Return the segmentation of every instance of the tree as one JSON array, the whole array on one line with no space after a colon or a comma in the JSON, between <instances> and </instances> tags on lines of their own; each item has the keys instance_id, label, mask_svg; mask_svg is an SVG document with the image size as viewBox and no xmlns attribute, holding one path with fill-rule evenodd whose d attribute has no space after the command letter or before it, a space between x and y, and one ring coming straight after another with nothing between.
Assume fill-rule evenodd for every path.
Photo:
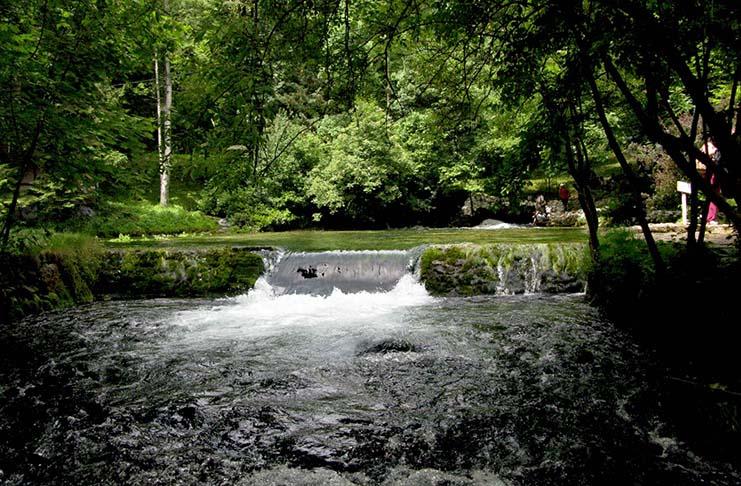
<instances>
[{"instance_id":1,"label":"tree","mask_svg":"<svg viewBox=\"0 0 741 486\"><path fill-rule=\"evenodd\" d=\"M735 195L738 182L738 136L731 134L729 120L733 118L735 93L727 109L715 109L711 100L719 85L726 83L737 87L738 67L737 51L738 23L738 10L731 2L692 2L691 6L660 2L613 2L606 0L586 3L538 2L448 2L435 7L438 32L451 43L470 35L494 39L489 62L495 67L495 79L515 101L528 98L547 77L545 67L555 61L565 69L582 74L570 79L588 94L610 146L626 176L650 252L658 269L664 267L642 211L643 205L631 167L627 162L617 135L607 115L607 89L618 91L636 124L636 135L659 143L691 181L737 225L739 214L695 169L693 158L701 159L725 181L725 195ZM692 139L673 121L677 119L670 94L678 89L684 91L707 124L709 133L719 139L719 147L726 161L720 168L695 146ZM690 60L701 57L697 46L710 47L714 55L725 60L714 72L695 75L689 67ZM675 135L667 127L680 130ZM564 110L549 111L556 114Z\"/></svg>"},{"instance_id":2,"label":"tree","mask_svg":"<svg viewBox=\"0 0 741 486\"><path fill-rule=\"evenodd\" d=\"M129 117L112 89L113 84L142 60L137 40L127 34L129 28L136 28L149 11L146 1L112 1L104 3L84 0L68 6L68 2L53 0L31 0L4 5L0 11L3 20L0 24L0 86L0 164L14 172L11 176L12 189L0 235L0 246L5 247L15 222L23 184L41 173L67 180L79 180L109 159L102 155L107 150L127 150L137 138L141 125L137 119Z\"/></svg>"},{"instance_id":3,"label":"tree","mask_svg":"<svg viewBox=\"0 0 741 486\"><path fill-rule=\"evenodd\" d=\"M169 199L170 175L172 164L172 114L173 92L169 47L164 47L162 79L164 86L164 102L160 104L161 94L159 66L157 50L155 50L155 84L157 104L157 114L158 156L160 179L160 206L167 206ZM169 0L163 0L163 12L165 16L164 22L167 23L171 18L169 10Z\"/></svg>"}]
</instances>

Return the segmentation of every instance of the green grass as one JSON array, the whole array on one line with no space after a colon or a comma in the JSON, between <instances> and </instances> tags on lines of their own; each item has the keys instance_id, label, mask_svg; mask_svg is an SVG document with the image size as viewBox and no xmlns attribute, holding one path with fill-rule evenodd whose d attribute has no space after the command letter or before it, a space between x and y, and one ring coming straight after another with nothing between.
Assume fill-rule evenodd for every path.
<instances>
[{"instance_id":1,"label":"green grass","mask_svg":"<svg viewBox=\"0 0 741 486\"><path fill-rule=\"evenodd\" d=\"M474 244L515 243L585 242L587 238L586 231L580 228L513 228L496 230L452 229L431 229L421 230L411 229L372 231L298 231L237 234L206 236L185 236L169 238L143 239L126 238L107 241L108 247L129 248L175 247L180 248L228 245L236 245L256 247L279 247L294 251L361 250L376 250L407 249L426 244L451 244L470 243Z\"/></svg>"},{"instance_id":2,"label":"green grass","mask_svg":"<svg viewBox=\"0 0 741 486\"><path fill-rule=\"evenodd\" d=\"M550 188L546 177L535 177L529 180L530 183L525 192L529 194L536 194L549 192L554 193L558 190L559 184L563 183L570 187L574 184L572 177L568 173L564 173L554 176L550 181ZM621 169L618 162L610 162L594 167L595 174L601 177L610 176L620 173Z\"/></svg>"},{"instance_id":3,"label":"green grass","mask_svg":"<svg viewBox=\"0 0 741 486\"><path fill-rule=\"evenodd\" d=\"M141 202L122 202L112 203L105 213L88 220L83 227L72 229L106 238L112 238L122 234L132 236L163 234L175 235L185 232L189 233L208 232L215 231L218 227L215 219L194 211L189 211L177 205L162 207L155 203Z\"/></svg>"}]
</instances>

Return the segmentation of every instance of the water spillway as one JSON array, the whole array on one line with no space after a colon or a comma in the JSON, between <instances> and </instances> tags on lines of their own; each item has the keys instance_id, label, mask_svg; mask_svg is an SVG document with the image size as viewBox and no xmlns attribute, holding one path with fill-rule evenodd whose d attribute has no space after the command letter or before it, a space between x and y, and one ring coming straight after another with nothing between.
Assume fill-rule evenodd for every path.
<instances>
[{"instance_id":1,"label":"water spillway","mask_svg":"<svg viewBox=\"0 0 741 486\"><path fill-rule=\"evenodd\" d=\"M330 252L286 254L271 260L271 267L248 294L223 299L163 299L103 302L33 317L0 331L0 451L0 484L287 484L388 485L425 484L488 485L617 484L740 484L736 468L704 460L677 439L663 421L660 396L647 385L650 363L628 336L618 331L579 295L431 297L411 272L411 252Z\"/></svg>"},{"instance_id":2,"label":"water spillway","mask_svg":"<svg viewBox=\"0 0 741 486\"><path fill-rule=\"evenodd\" d=\"M248 293L228 300L226 305L180 312L177 323L193 332L191 336L194 340L241 336L274 335L302 331L318 337L316 352L333 354L336 350L326 348L321 339L362 327L367 335L373 328L380 335L390 329L404 327L405 313L435 301L412 273L414 258L412 253L399 251L288 253L269 256L266 274L257 281L254 289Z\"/></svg>"},{"instance_id":3,"label":"water spillway","mask_svg":"<svg viewBox=\"0 0 741 486\"><path fill-rule=\"evenodd\" d=\"M279 294L298 294L329 295L336 289L346 293L388 291L394 288L404 276L408 274L412 263L410 253L402 251L336 251L316 253L289 253L281 256L265 279Z\"/></svg>"}]
</instances>

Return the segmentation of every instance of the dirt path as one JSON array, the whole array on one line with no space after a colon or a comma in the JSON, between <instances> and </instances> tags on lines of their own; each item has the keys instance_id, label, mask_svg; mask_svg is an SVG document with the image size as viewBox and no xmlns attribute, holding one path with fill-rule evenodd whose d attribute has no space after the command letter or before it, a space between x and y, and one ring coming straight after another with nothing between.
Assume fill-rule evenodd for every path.
<instances>
[{"instance_id":1,"label":"dirt path","mask_svg":"<svg viewBox=\"0 0 741 486\"><path fill-rule=\"evenodd\" d=\"M714 224L707 227L705 237L706 242L717 245L730 246L735 244L737 236L730 225L726 224ZM683 225L670 223L663 223L661 224L650 224L650 227L656 239L660 241L686 241L686 230ZM639 234L641 231L639 226L634 226L629 229Z\"/></svg>"}]
</instances>

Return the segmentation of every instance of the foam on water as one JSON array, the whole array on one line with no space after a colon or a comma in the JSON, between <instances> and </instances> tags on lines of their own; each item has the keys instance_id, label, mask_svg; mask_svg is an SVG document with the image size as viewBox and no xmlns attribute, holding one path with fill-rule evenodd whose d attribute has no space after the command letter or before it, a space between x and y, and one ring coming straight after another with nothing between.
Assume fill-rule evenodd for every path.
<instances>
[{"instance_id":1,"label":"foam on water","mask_svg":"<svg viewBox=\"0 0 741 486\"><path fill-rule=\"evenodd\" d=\"M435 300L412 275L407 274L388 292L363 292L347 293L335 288L328 296L305 294L278 294L265 278L260 278L251 292L232 299L227 304L210 308L181 312L176 317L176 323L194 332L214 338L235 338L241 336L263 336L280 334L289 329L296 330L303 329L325 332L333 328L361 327L371 324L375 328L401 325L403 310L431 303Z\"/></svg>"}]
</instances>

